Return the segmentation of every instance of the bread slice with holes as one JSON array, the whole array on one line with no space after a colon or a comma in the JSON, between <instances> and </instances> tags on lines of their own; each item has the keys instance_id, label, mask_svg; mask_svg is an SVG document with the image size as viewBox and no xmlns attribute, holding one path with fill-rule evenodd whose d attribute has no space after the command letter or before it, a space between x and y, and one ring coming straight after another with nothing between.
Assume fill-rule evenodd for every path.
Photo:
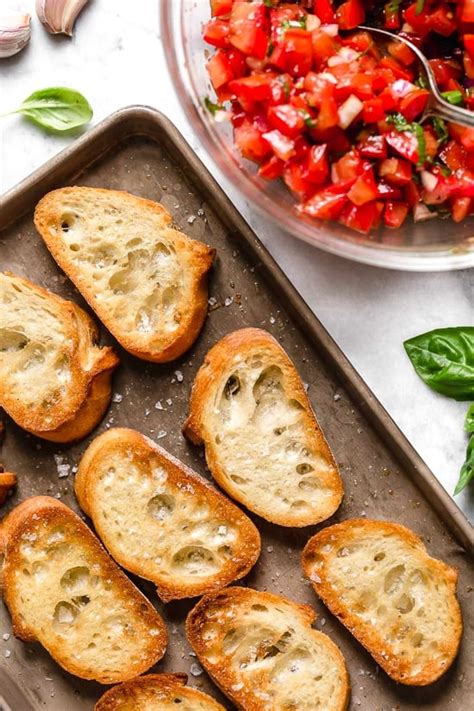
<instances>
[{"instance_id":1,"label":"bread slice with holes","mask_svg":"<svg viewBox=\"0 0 474 711\"><path fill-rule=\"evenodd\" d=\"M207 274L212 264L215 250L173 228L171 216L162 205L119 191L82 187L68 187L50 192L39 203L35 212L35 225L55 260L73 282L104 324L126 350L142 359L155 362L166 362L177 358L189 348L197 337L207 314Z\"/></svg>"},{"instance_id":2,"label":"bread slice with holes","mask_svg":"<svg viewBox=\"0 0 474 711\"><path fill-rule=\"evenodd\" d=\"M260 537L257 529L248 517L207 482L148 438L133 430L117 428L103 433L93 441L82 458L75 481L76 494L83 510L91 517L97 533L108 550L118 563L131 572L155 583L160 598L165 601L196 596L218 589L247 574L257 560L260 552Z\"/></svg>"},{"instance_id":3,"label":"bread slice with holes","mask_svg":"<svg viewBox=\"0 0 474 711\"><path fill-rule=\"evenodd\" d=\"M87 435L101 420L109 404L111 395L111 376L119 361L111 348L98 346L98 329L88 315L74 303L65 300L23 278L0 272L0 404L18 425L41 438L62 443L77 440Z\"/></svg>"},{"instance_id":4,"label":"bread slice with holes","mask_svg":"<svg viewBox=\"0 0 474 711\"><path fill-rule=\"evenodd\" d=\"M403 684L423 686L434 682L449 668L457 653L462 633L462 618L456 595L457 571L444 563L429 556L420 538L404 526L395 523L364 520L351 520L326 528L310 539L304 550L302 560L305 574L311 581L316 592L330 609L369 652L390 677Z\"/></svg>"},{"instance_id":5,"label":"bread slice with holes","mask_svg":"<svg viewBox=\"0 0 474 711\"><path fill-rule=\"evenodd\" d=\"M133 680L112 688L103 695L96 705L94 711L175 711L179 705L179 711L225 711L224 707L217 703L213 698L202 692L186 686L187 674L150 674Z\"/></svg>"},{"instance_id":6,"label":"bread slice with holes","mask_svg":"<svg viewBox=\"0 0 474 711\"><path fill-rule=\"evenodd\" d=\"M197 375L192 391L189 414L183 432L195 445L204 443L207 462L215 479L226 492L249 509L271 522L285 526L300 527L324 521L337 510L343 495L342 482L333 456L317 421L301 379L287 354L270 334L260 329L248 328L228 334L211 349Z\"/></svg>"},{"instance_id":7,"label":"bread slice with holes","mask_svg":"<svg viewBox=\"0 0 474 711\"><path fill-rule=\"evenodd\" d=\"M167 642L166 627L157 611L110 558L86 525L73 511L57 500L49 497L33 497L18 505L1 524L0 543L4 557L2 571L4 599L12 617L14 634L21 640L40 643L65 670L79 677L108 684L126 681L146 671L163 656Z\"/></svg>"},{"instance_id":8,"label":"bread slice with holes","mask_svg":"<svg viewBox=\"0 0 474 711\"><path fill-rule=\"evenodd\" d=\"M10 492L16 487L17 483L17 478L16 474L8 472L4 472L0 471L0 506L4 504Z\"/></svg>"},{"instance_id":9,"label":"bread slice with holes","mask_svg":"<svg viewBox=\"0 0 474 711\"><path fill-rule=\"evenodd\" d=\"M232 587L203 598L189 614L186 624L188 638L201 663L219 687L238 708L247 711L341 711L349 707L349 679L342 653L328 636L311 628L317 616L311 606L298 604L280 596L247 588Z\"/></svg>"}]
</instances>

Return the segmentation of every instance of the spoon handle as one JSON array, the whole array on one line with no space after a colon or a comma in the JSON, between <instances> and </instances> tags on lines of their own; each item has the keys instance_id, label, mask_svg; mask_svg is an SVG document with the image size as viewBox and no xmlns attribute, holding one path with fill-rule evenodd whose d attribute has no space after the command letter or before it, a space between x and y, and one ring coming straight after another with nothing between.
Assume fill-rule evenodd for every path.
<instances>
[{"instance_id":1,"label":"spoon handle","mask_svg":"<svg viewBox=\"0 0 474 711\"><path fill-rule=\"evenodd\" d=\"M428 110L428 114L436 116L445 120L462 126L474 128L474 112L468 110L462 107L453 106L447 102L433 95Z\"/></svg>"}]
</instances>

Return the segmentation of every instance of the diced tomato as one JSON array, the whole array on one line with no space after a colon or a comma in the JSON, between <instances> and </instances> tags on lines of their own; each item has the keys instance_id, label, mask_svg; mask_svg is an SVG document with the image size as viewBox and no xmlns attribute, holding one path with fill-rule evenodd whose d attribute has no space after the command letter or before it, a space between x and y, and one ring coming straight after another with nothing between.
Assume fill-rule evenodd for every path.
<instances>
[{"instance_id":1,"label":"diced tomato","mask_svg":"<svg viewBox=\"0 0 474 711\"><path fill-rule=\"evenodd\" d=\"M364 164L358 151L354 150L347 153L332 165L331 173L333 183L337 183L349 187L354 183L357 178L363 171Z\"/></svg>"},{"instance_id":2,"label":"diced tomato","mask_svg":"<svg viewBox=\"0 0 474 711\"><path fill-rule=\"evenodd\" d=\"M355 28L364 22L365 18L365 11L361 0L347 0L343 4L339 6L336 12L336 18L341 30L350 30Z\"/></svg>"},{"instance_id":3,"label":"diced tomato","mask_svg":"<svg viewBox=\"0 0 474 711\"><path fill-rule=\"evenodd\" d=\"M305 126L305 121L304 114L293 106L289 104L284 104L276 106L271 106L268 111L267 117L271 126L275 128L288 137L293 138L301 134Z\"/></svg>"},{"instance_id":4,"label":"diced tomato","mask_svg":"<svg viewBox=\"0 0 474 711\"><path fill-rule=\"evenodd\" d=\"M423 37L432 29L429 21L429 16L427 10L423 5L421 9L418 6L418 2L414 2L407 8L405 10L403 14L405 20L413 29L415 33Z\"/></svg>"},{"instance_id":5,"label":"diced tomato","mask_svg":"<svg viewBox=\"0 0 474 711\"><path fill-rule=\"evenodd\" d=\"M455 140L459 141L466 150L467 151L474 151L474 128L469 128L461 126L456 124L450 123L448 126L449 133Z\"/></svg>"},{"instance_id":6,"label":"diced tomato","mask_svg":"<svg viewBox=\"0 0 474 711\"><path fill-rule=\"evenodd\" d=\"M385 28L389 30L396 30L400 28L401 24L400 13L398 5L391 2L387 2L384 7L384 15L385 19L384 24Z\"/></svg>"},{"instance_id":7,"label":"diced tomato","mask_svg":"<svg viewBox=\"0 0 474 711\"><path fill-rule=\"evenodd\" d=\"M344 194L338 194L333 192L329 189L324 189L316 193L300 207L301 212L311 217L326 220L332 220L337 219L343 208L349 202Z\"/></svg>"},{"instance_id":8,"label":"diced tomato","mask_svg":"<svg viewBox=\"0 0 474 711\"><path fill-rule=\"evenodd\" d=\"M437 59L430 59L429 63L434 74L436 80L440 87L444 89L450 78L458 79L462 73L462 69L457 61L451 59L447 60L435 58Z\"/></svg>"},{"instance_id":9,"label":"diced tomato","mask_svg":"<svg viewBox=\"0 0 474 711\"><path fill-rule=\"evenodd\" d=\"M400 111L407 120L407 121L411 122L420 117L425 110L429 99L431 95L429 91L421 88L417 88L405 95L400 102Z\"/></svg>"},{"instance_id":10,"label":"diced tomato","mask_svg":"<svg viewBox=\"0 0 474 711\"><path fill-rule=\"evenodd\" d=\"M233 80L229 83L229 90L236 95L240 102L262 102L270 99L272 95L271 86L275 75L270 74L257 74Z\"/></svg>"},{"instance_id":11,"label":"diced tomato","mask_svg":"<svg viewBox=\"0 0 474 711\"><path fill-rule=\"evenodd\" d=\"M378 159L383 159L387 157L387 147L385 137L377 134L366 137L358 146L361 157L377 160Z\"/></svg>"},{"instance_id":12,"label":"diced tomato","mask_svg":"<svg viewBox=\"0 0 474 711\"><path fill-rule=\"evenodd\" d=\"M385 117L385 110L383 100L380 98L374 98L365 101L364 106L362 112L363 121L366 123L375 123L384 119Z\"/></svg>"},{"instance_id":13,"label":"diced tomato","mask_svg":"<svg viewBox=\"0 0 474 711\"><path fill-rule=\"evenodd\" d=\"M419 162L419 143L416 134L409 132L401 132L393 131L385 135L385 139L389 146L391 147L404 158L416 164Z\"/></svg>"},{"instance_id":14,"label":"diced tomato","mask_svg":"<svg viewBox=\"0 0 474 711\"><path fill-rule=\"evenodd\" d=\"M454 13L450 7L441 4L430 14L429 21L430 27L432 31L447 38L456 31L457 27Z\"/></svg>"},{"instance_id":15,"label":"diced tomato","mask_svg":"<svg viewBox=\"0 0 474 711\"><path fill-rule=\"evenodd\" d=\"M286 30L283 36L271 54L269 59L272 65L276 65L280 69L287 72L293 76L298 76L303 75L311 70L313 57L313 46L312 33L302 28L292 28Z\"/></svg>"},{"instance_id":16,"label":"diced tomato","mask_svg":"<svg viewBox=\"0 0 474 711\"><path fill-rule=\"evenodd\" d=\"M213 16L218 16L227 15L231 12L233 3L234 0L211 0L211 11Z\"/></svg>"},{"instance_id":17,"label":"diced tomato","mask_svg":"<svg viewBox=\"0 0 474 711\"><path fill-rule=\"evenodd\" d=\"M389 200L393 201L402 199L402 192L400 189L390 185L380 180L377 186L377 195L378 199L385 200Z\"/></svg>"},{"instance_id":18,"label":"diced tomato","mask_svg":"<svg viewBox=\"0 0 474 711\"><path fill-rule=\"evenodd\" d=\"M459 4L460 10L460 18L461 22L466 24L470 24L474 23L474 0L461 0Z\"/></svg>"},{"instance_id":19,"label":"diced tomato","mask_svg":"<svg viewBox=\"0 0 474 711\"><path fill-rule=\"evenodd\" d=\"M397 158L386 158L381 164L379 168L379 173L380 177L384 178L386 182L397 187L401 187L408 184L412 179L412 168L409 162L405 160Z\"/></svg>"},{"instance_id":20,"label":"diced tomato","mask_svg":"<svg viewBox=\"0 0 474 711\"><path fill-rule=\"evenodd\" d=\"M320 110L317 119L317 127L321 132L338 126L339 120L339 116L338 107L334 95L334 88L328 83L322 91L322 98L320 106Z\"/></svg>"},{"instance_id":21,"label":"diced tomato","mask_svg":"<svg viewBox=\"0 0 474 711\"><path fill-rule=\"evenodd\" d=\"M239 0L235 0L232 6L230 20L230 30L229 39L231 43L245 55L255 57L259 59L264 59L266 55L268 46L267 26L266 7L264 2L247 2Z\"/></svg>"},{"instance_id":22,"label":"diced tomato","mask_svg":"<svg viewBox=\"0 0 474 711\"><path fill-rule=\"evenodd\" d=\"M451 140L443 147L439 154L441 159L450 170L456 171L465 167L466 163L466 152L463 146L454 140Z\"/></svg>"},{"instance_id":23,"label":"diced tomato","mask_svg":"<svg viewBox=\"0 0 474 711\"><path fill-rule=\"evenodd\" d=\"M284 171L283 178L286 184L289 188L296 196L299 200L307 200L314 191L314 184L306 178L306 171L304 165L298 162L290 162L287 165Z\"/></svg>"},{"instance_id":24,"label":"diced tomato","mask_svg":"<svg viewBox=\"0 0 474 711\"><path fill-rule=\"evenodd\" d=\"M462 221L471 213L472 207L472 198L468 197L455 197L451 203L452 218L454 222L458 223Z\"/></svg>"},{"instance_id":25,"label":"diced tomato","mask_svg":"<svg viewBox=\"0 0 474 711\"><path fill-rule=\"evenodd\" d=\"M322 144L320 145L314 145L309 149L306 160L306 176L309 181L316 184L321 185L327 181L329 177L328 144Z\"/></svg>"},{"instance_id":26,"label":"diced tomato","mask_svg":"<svg viewBox=\"0 0 474 711\"><path fill-rule=\"evenodd\" d=\"M261 164L258 170L258 175L268 180L274 180L281 177L283 175L285 167L285 162L281 160L275 155L274 155L265 162Z\"/></svg>"},{"instance_id":27,"label":"diced tomato","mask_svg":"<svg viewBox=\"0 0 474 711\"><path fill-rule=\"evenodd\" d=\"M404 79L407 81L412 81L413 77L413 74L411 70L401 65L398 61L391 57L387 56L381 59L379 65L380 67L388 69L392 72L396 79Z\"/></svg>"},{"instance_id":28,"label":"diced tomato","mask_svg":"<svg viewBox=\"0 0 474 711\"><path fill-rule=\"evenodd\" d=\"M474 60L474 34L465 34L463 37L464 48L472 60Z\"/></svg>"},{"instance_id":29,"label":"diced tomato","mask_svg":"<svg viewBox=\"0 0 474 711\"><path fill-rule=\"evenodd\" d=\"M325 32L317 30L312 33L312 48L313 60L318 67L330 57L334 55L338 47L338 46L333 37L332 37Z\"/></svg>"},{"instance_id":30,"label":"diced tomato","mask_svg":"<svg viewBox=\"0 0 474 711\"><path fill-rule=\"evenodd\" d=\"M332 0L313 0L313 4L314 14L318 16L322 23L331 24L335 22L336 18L333 6Z\"/></svg>"},{"instance_id":31,"label":"diced tomato","mask_svg":"<svg viewBox=\"0 0 474 711\"><path fill-rule=\"evenodd\" d=\"M387 44L387 49L390 55L396 60L403 65L408 66L412 65L416 60L417 62L417 57L411 48L407 45L402 42L398 41L394 41Z\"/></svg>"},{"instance_id":32,"label":"diced tomato","mask_svg":"<svg viewBox=\"0 0 474 711\"><path fill-rule=\"evenodd\" d=\"M378 225L384 208L384 203L377 201L373 201L360 206L353 205L349 202L344 208L339 216L339 221L346 226L359 232L365 234Z\"/></svg>"},{"instance_id":33,"label":"diced tomato","mask_svg":"<svg viewBox=\"0 0 474 711\"><path fill-rule=\"evenodd\" d=\"M236 145L243 157L256 162L260 162L267 158L271 152L271 148L268 142L264 139L262 134L254 124L250 120L245 119L240 126L234 127L234 138Z\"/></svg>"},{"instance_id":34,"label":"diced tomato","mask_svg":"<svg viewBox=\"0 0 474 711\"><path fill-rule=\"evenodd\" d=\"M227 54L222 50L218 50L210 59L207 64L207 70L213 87L217 90L226 84L234 78L234 74L231 62L230 62Z\"/></svg>"},{"instance_id":35,"label":"diced tomato","mask_svg":"<svg viewBox=\"0 0 474 711\"><path fill-rule=\"evenodd\" d=\"M373 169L369 164L351 187L347 196L352 203L359 206L371 201L377 199L377 186L375 180Z\"/></svg>"},{"instance_id":36,"label":"diced tomato","mask_svg":"<svg viewBox=\"0 0 474 711\"><path fill-rule=\"evenodd\" d=\"M420 202L421 198L421 193L419 189L417 184L412 180L403 189L406 201L412 209Z\"/></svg>"},{"instance_id":37,"label":"diced tomato","mask_svg":"<svg viewBox=\"0 0 474 711\"><path fill-rule=\"evenodd\" d=\"M385 206L384 215L384 224L390 228L399 228L408 216L409 206L407 203L391 201L388 201Z\"/></svg>"},{"instance_id":38,"label":"diced tomato","mask_svg":"<svg viewBox=\"0 0 474 711\"><path fill-rule=\"evenodd\" d=\"M213 18L204 26L203 33L203 38L207 43L217 47L224 48L229 45L229 34L230 30L228 22L217 18Z\"/></svg>"}]
</instances>

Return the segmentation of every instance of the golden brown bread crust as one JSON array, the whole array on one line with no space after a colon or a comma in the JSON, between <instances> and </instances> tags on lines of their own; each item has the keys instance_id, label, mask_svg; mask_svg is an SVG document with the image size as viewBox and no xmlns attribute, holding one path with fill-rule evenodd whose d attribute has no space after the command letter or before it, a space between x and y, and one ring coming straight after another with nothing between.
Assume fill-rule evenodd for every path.
<instances>
[{"instance_id":1,"label":"golden brown bread crust","mask_svg":"<svg viewBox=\"0 0 474 711\"><path fill-rule=\"evenodd\" d=\"M232 497L263 518L283 526L301 527L318 523L332 515L340 505L343 495L343 486L336 462L317 420L301 379L294 364L279 343L266 331L255 328L245 328L228 334L212 347L206 356L193 384L189 408L189 414L183 426L184 435L196 445L204 444L207 463L212 474L219 485ZM306 440L316 445L313 447L328 464L328 471L320 478L332 493L329 503L318 511L312 509L307 513L298 512L291 515L272 515L256 501L245 497L227 476L218 462L214 445L214 434L206 426L205 410L213 395L213 386L221 373L226 371L236 353L242 360L259 350L272 354L272 359L277 363L283 374L285 390L301 405Z\"/></svg>"},{"instance_id":2,"label":"golden brown bread crust","mask_svg":"<svg viewBox=\"0 0 474 711\"><path fill-rule=\"evenodd\" d=\"M202 478L151 440L135 430L123 428L114 428L98 436L91 444L83 455L75 480L75 491L81 507L92 519L96 532L113 557L126 569L156 584L158 594L163 601L192 597L211 592L245 576L257 561L260 553L260 535L253 522L231 502ZM101 461L117 454L123 461L123 467L127 468L127 456L131 451L148 471L141 476L153 479L153 470L157 465L166 471L166 486L172 493L185 492L201 504L204 499L215 516L215 520L235 527L238 536L233 554L215 574L200 581L196 580L185 585L174 579L172 574L164 575L154 574L150 569L150 563L139 557L123 555L115 544L114 536L109 534L109 528L100 515L103 503L95 488ZM155 521L157 532L160 524ZM178 530L175 537L179 538Z\"/></svg>"},{"instance_id":3,"label":"golden brown bread crust","mask_svg":"<svg viewBox=\"0 0 474 711\"><path fill-rule=\"evenodd\" d=\"M243 683L233 670L232 653L225 654L218 648L223 648L228 633L232 634L232 627L239 623L243 613L250 609L258 609L262 604L279 608L283 606L288 611L287 623L290 628L292 618L297 618L307 628L307 632L316 639L320 645L330 652L341 679L340 688L334 688L331 709L345 710L349 707L350 693L350 680L342 653L327 635L311 628L316 620L316 613L310 605L296 603L282 596L234 586L203 597L189 613L186 622L186 631L188 639L200 662L220 689L235 705L241 711L260 711L269 709L268 704L264 702L265 692L272 683L268 676L268 671L263 667L251 684ZM259 647L255 650L250 641L250 653L259 654Z\"/></svg>"},{"instance_id":4,"label":"golden brown bread crust","mask_svg":"<svg viewBox=\"0 0 474 711\"><path fill-rule=\"evenodd\" d=\"M215 249L188 237L183 232L176 232L178 252L181 244L186 244L187 249L192 249L194 270L192 291L189 296L187 311L179 328L162 343L159 350L154 351L137 345L132 337L120 330L120 326L110 313L109 309L98 300L87 280L79 269L71 263L61 239L53 234L51 228L56 229L56 234L60 234L61 211L56 210L56 201L65 196L71 195L77 197L85 196L94 191L99 195L114 195L124 202L131 200L145 211L152 211L161 218L168 227L172 224L172 217L164 207L158 203L132 195L128 192L86 187L68 187L53 191L44 196L36 207L34 221L37 229L54 259L75 285L102 322L127 351L140 359L160 363L168 362L176 359L189 349L198 336L207 315L208 303L208 292L207 288L208 274L215 256Z\"/></svg>"},{"instance_id":5,"label":"golden brown bread crust","mask_svg":"<svg viewBox=\"0 0 474 711\"><path fill-rule=\"evenodd\" d=\"M195 689L186 687L187 679L187 674L176 673L178 674L150 674L137 678L108 690L96 704L94 711L120 711L124 708L130 709L135 708L141 711L145 709L147 700L158 702L173 703L176 695L191 702L202 702L209 711L225 711L225 709L211 697L204 693Z\"/></svg>"},{"instance_id":6,"label":"golden brown bread crust","mask_svg":"<svg viewBox=\"0 0 474 711\"><path fill-rule=\"evenodd\" d=\"M0 472L0 506L4 504L7 498L10 491L16 486L17 482L17 478L16 474L8 472Z\"/></svg>"},{"instance_id":7,"label":"golden brown bread crust","mask_svg":"<svg viewBox=\"0 0 474 711\"><path fill-rule=\"evenodd\" d=\"M8 391L8 383L5 389L0 386L0 404L19 426L40 438L59 443L68 443L81 439L91 432L102 418L110 402L112 373L119 363L118 357L111 347L95 348L99 338L98 327L82 309L72 302L66 300L21 277L5 274L52 303L57 312L61 314L65 323L69 325L69 342L65 347L71 372L71 381L75 383L67 397L62 397L48 411L48 422L40 407L36 408L25 407L22 401L11 397ZM88 370L83 369L83 363L91 363ZM91 352L94 348L93 359Z\"/></svg>"},{"instance_id":8,"label":"golden brown bread crust","mask_svg":"<svg viewBox=\"0 0 474 711\"><path fill-rule=\"evenodd\" d=\"M73 511L56 499L44 496L37 496L26 500L13 509L1 523L0 530L0 551L4 556L2 568L2 595L11 615L13 632L16 637L26 642L40 642L57 662L67 671L85 679L93 679L105 684L115 683L128 680L146 671L164 656L168 639L167 630L161 617L148 600L130 581L112 560L86 525ZM127 601L130 614L148 629L157 630L150 638L147 648L143 648L139 664L132 665L122 674L106 673L82 667L79 661L73 662L70 657L65 659L60 645L51 644L45 630L43 637L26 622L22 613L22 602L18 597L15 574L21 564L20 544L22 540L33 540L46 531L55 531L59 526L67 530L67 540L88 551L90 558L100 563L102 574L108 584L116 590L121 599Z\"/></svg>"},{"instance_id":9,"label":"golden brown bread crust","mask_svg":"<svg viewBox=\"0 0 474 711\"><path fill-rule=\"evenodd\" d=\"M309 578L315 591L329 609L368 651L391 678L406 685L423 686L434 682L445 673L456 657L462 636L462 620L460 608L456 597L457 571L439 560L429 557L422 540L411 530L399 524L391 522L361 519L352 519L323 529L308 541L302 554L302 564L305 575ZM352 544L360 546L363 536L374 532L382 540L393 535L405 543L413 554L420 555L433 574L446 582L449 592L448 604L454 621L452 626L437 643L445 661L437 662L433 658L419 670L413 671L410 661L395 653L386 635L394 630L381 630L378 625L367 624L354 609L344 602L344 593L328 579L327 566L327 558L334 551L342 546L345 561L354 569L354 562L345 557ZM360 573L361 584L366 574L363 570L355 570L356 575ZM402 551L396 563L404 562L406 553ZM404 621L400 614L395 633Z\"/></svg>"}]
</instances>

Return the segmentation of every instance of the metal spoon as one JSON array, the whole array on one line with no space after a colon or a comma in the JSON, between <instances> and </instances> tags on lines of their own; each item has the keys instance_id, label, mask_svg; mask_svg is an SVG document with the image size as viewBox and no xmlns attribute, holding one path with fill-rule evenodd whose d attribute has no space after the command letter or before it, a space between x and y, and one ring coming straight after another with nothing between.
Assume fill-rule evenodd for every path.
<instances>
[{"instance_id":1,"label":"metal spoon","mask_svg":"<svg viewBox=\"0 0 474 711\"><path fill-rule=\"evenodd\" d=\"M370 33L379 44L382 39L384 42L391 41L395 41L402 42L412 50L419 60L424 72L428 86L431 92L431 98L425 113L425 117L430 116L436 116L448 121L468 127L474 127L474 112L468 110L462 107L455 106L451 104L444 99L439 91L435 77L428 60L417 46L405 38L392 33L388 31L376 28L364 26L359 26L360 29Z\"/></svg>"}]
</instances>

